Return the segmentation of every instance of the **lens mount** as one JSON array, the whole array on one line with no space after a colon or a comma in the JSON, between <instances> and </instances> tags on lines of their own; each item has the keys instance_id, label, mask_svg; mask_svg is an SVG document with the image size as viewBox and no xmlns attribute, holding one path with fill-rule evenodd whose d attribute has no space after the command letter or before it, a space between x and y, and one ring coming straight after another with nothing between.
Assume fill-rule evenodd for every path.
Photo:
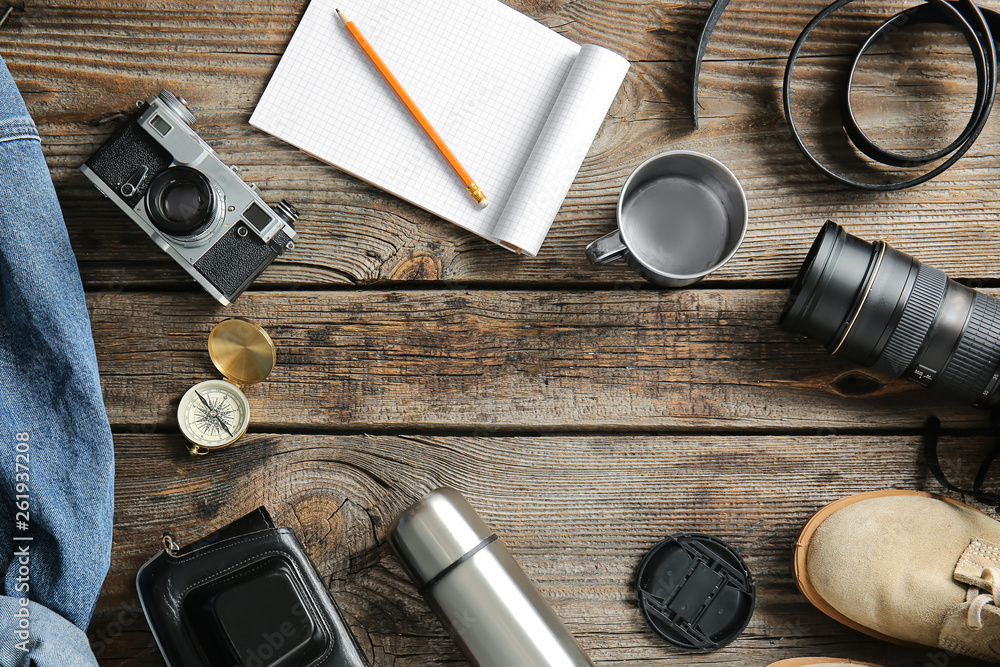
<instances>
[{"instance_id":1,"label":"lens mount","mask_svg":"<svg viewBox=\"0 0 1000 667\"><path fill-rule=\"evenodd\" d=\"M150 221L164 234L186 241L198 240L210 230L214 224L224 217L224 196L204 174L190 167L176 166L164 170L153 179L145 195L145 208Z\"/></svg>"}]
</instances>

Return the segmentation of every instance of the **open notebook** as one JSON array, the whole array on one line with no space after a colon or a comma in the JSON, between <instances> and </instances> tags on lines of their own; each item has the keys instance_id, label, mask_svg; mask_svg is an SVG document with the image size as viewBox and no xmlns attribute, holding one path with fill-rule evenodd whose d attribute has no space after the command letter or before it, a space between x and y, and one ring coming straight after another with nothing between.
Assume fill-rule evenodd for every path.
<instances>
[{"instance_id":1,"label":"open notebook","mask_svg":"<svg viewBox=\"0 0 1000 667\"><path fill-rule=\"evenodd\" d=\"M605 48L578 45L496 0L312 0L251 118L250 123L320 159L466 229L509 248L536 255L628 71L629 62ZM480 210L450 167L354 42L335 13L337 7L353 20L488 197L490 207Z\"/></svg>"}]
</instances>

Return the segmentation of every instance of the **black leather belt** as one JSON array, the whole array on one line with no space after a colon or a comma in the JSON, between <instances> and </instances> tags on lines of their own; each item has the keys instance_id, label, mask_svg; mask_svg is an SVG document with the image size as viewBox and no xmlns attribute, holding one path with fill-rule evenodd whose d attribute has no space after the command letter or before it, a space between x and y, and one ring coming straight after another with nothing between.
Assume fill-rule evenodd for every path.
<instances>
[{"instance_id":1,"label":"black leather belt","mask_svg":"<svg viewBox=\"0 0 1000 667\"><path fill-rule=\"evenodd\" d=\"M719 19L731 0L715 0L711 8L700 37L697 53L695 58L693 78L692 119L694 127L698 128L699 124L698 85L702 61L712 33Z\"/></svg>"},{"instance_id":2,"label":"black leather belt","mask_svg":"<svg viewBox=\"0 0 1000 667\"><path fill-rule=\"evenodd\" d=\"M881 164L898 167L918 167L946 157L944 162L919 176L902 181L875 183L855 180L835 171L820 161L806 146L796 125L790 99L791 80L795 64L802 47L815 27L826 17L855 0L836 0L813 18L798 37L789 56L783 81L783 106L794 140L807 159L823 173L834 181L860 189L879 191L893 191L915 186L937 176L952 166L972 147L988 120L995 99L997 79L997 50L991 29L1000 31L1000 14L980 7L970 0L931 0L895 15L873 31L857 51L847 75L841 98L842 121L849 139L862 154ZM973 110L965 129L951 144L937 151L920 155L904 155L881 148L870 140L858 124L853 111L851 95L855 72L860 60L880 38L905 26L930 23L954 25L961 31L972 52L977 72L977 93ZM697 128L697 92L700 63L712 31L730 0L715 0L700 41L695 69L693 118Z\"/></svg>"}]
</instances>

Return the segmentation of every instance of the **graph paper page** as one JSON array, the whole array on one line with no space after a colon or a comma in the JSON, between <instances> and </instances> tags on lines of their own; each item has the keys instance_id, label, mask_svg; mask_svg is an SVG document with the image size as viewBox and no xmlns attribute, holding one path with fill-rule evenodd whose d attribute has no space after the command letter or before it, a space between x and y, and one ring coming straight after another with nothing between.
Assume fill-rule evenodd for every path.
<instances>
[{"instance_id":1,"label":"graph paper page","mask_svg":"<svg viewBox=\"0 0 1000 667\"><path fill-rule=\"evenodd\" d=\"M493 240L503 211L579 55L581 47L496 0L312 0L250 120L251 124L332 165L473 232ZM335 12L336 7L355 23L490 200L490 207L480 210L456 175L347 32ZM518 218L504 222L505 236L517 237L517 227L537 225L537 220Z\"/></svg>"},{"instance_id":2,"label":"graph paper page","mask_svg":"<svg viewBox=\"0 0 1000 667\"><path fill-rule=\"evenodd\" d=\"M515 247L532 256L537 254L581 166L630 66L628 61L609 50L589 45L584 45L569 74L531 154L493 231L494 240Z\"/></svg>"}]
</instances>

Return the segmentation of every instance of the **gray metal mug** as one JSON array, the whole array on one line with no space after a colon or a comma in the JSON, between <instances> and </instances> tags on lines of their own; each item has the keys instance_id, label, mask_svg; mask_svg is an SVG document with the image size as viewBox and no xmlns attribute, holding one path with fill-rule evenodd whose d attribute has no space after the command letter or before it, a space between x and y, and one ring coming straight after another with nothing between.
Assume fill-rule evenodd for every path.
<instances>
[{"instance_id":1,"label":"gray metal mug","mask_svg":"<svg viewBox=\"0 0 1000 667\"><path fill-rule=\"evenodd\" d=\"M622 188L617 207L618 229L586 246L586 253L592 264L603 265L623 257L637 274L657 285L679 287L693 284L724 265L738 250L746 233L748 221L748 206L745 193L739 181L727 167L713 157L693 151L678 150L661 153L645 161L630 174Z\"/></svg>"}]
</instances>

